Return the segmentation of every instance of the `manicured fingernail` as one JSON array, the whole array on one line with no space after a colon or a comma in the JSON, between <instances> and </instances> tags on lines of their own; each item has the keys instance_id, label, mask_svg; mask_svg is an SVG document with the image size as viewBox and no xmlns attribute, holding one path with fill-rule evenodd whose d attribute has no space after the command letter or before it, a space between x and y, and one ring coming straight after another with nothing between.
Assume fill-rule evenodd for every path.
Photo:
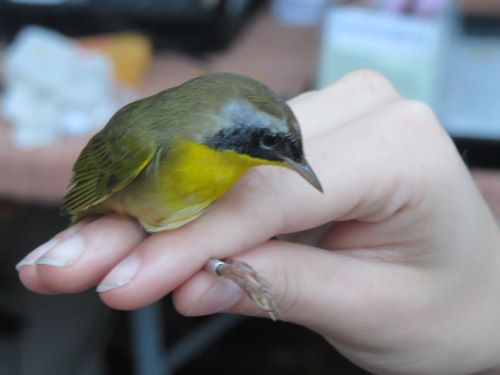
<instances>
[{"instance_id":1,"label":"manicured fingernail","mask_svg":"<svg viewBox=\"0 0 500 375\"><path fill-rule=\"evenodd\" d=\"M96 291L100 293L104 292L121 287L128 284L134 277L139 269L141 262L141 258L136 254L131 254L125 259L112 269L111 271L105 278L97 287Z\"/></svg>"},{"instance_id":2,"label":"manicured fingernail","mask_svg":"<svg viewBox=\"0 0 500 375\"><path fill-rule=\"evenodd\" d=\"M15 266L18 271L22 268L21 267L29 265L34 266L36 261L41 257L47 252L61 242L59 239L54 238L41 245L32 251Z\"/></svg>"},{"instance_id":3,"label":"manicured fingernail","mask_svg":"<svg viewBox=\"0 0 500 375\"><path fill-rule=\"evenodd\" d=\"M233 281L226 279L219 279L204 295L200 297L190 311L186 315L190 316L205 315L226 311L236 304L243 296L242 290Z\"/></svg>"},{"instance_id":4,"label":"manicured fingernail","mask_svg":"<svg viewBox=\"0 0 500 375\"><path fill-rule=\"evenodd\" d=\"M37 265L45 265L59 267L65 267L73 265L83 252L85 248L83 238L79 234L75 233L68 238L62 241L39 258L35 263Z\"/></svg>"}]
</instances>

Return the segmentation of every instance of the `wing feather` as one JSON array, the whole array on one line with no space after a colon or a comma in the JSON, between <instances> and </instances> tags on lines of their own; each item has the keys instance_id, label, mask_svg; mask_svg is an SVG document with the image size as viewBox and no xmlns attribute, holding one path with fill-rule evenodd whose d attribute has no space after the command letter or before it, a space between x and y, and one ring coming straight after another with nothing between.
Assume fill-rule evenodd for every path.
<instances>
[{"instance_id":1,"label":"wing feather","mask_svg":"<svg viewBox=\"0 0 500 375\"><path fill-rule=\"evenodd\" d=\"M74 222L84 215L88 208L101 202L114 193L121 190L133 181L148 165L154 157L157 148L154 144L141 141L134 137L121 134L118 141L105 129L93 137L81 153L73 168L73 174L70 185L70 189L64 199L62 212L71 215Z\"/></svg>"}]
</instances>

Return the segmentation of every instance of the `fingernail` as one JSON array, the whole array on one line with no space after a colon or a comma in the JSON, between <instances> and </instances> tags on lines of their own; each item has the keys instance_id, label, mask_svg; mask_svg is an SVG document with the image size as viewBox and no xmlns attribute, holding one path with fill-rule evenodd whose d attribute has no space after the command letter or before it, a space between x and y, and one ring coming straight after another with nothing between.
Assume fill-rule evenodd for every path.
<instances>
[{"instance_id":1,"label":"fingernail","mask_svg":"<svg viewBox=\"0 0 500 375\"><path fill-rule=\"evenodd\" d=\"M237 284L230 280L224 279L220 279L202 296L201 296L192 308L186 315L189 316L206 315L226 311L236 304L242 297L243 293Z\"/></svg>"},{"instance_id":2,"label":"fingernail","mask_svg":"<svg viewBox=\"0 0 500 375\"><path fill-rule=\"evenodd\" d=\"M18 272L21 268L21 267L29 265L34 266L36 261L41 257L47 252L61 242L59 239L54 238L41 245L32 251L18 263L15 267Z\"/></svg>"},{"instance_id":3,"label":"fingernail","mask_svg":"<svg viewBox=\"0 0 500 375\"><path fill-rule=\"evenodd\" d=\"M121 287L128 284L134 277L139 269L141 262L141 258L136 254L132 254L125 259L112 269L112 270L98 286L97 285L96 291L100 293L104 292Z\"/></svg>"},{"instance_id":4,"label":"fingernail","mask_svg":"<svg viewBox=\"0 0 500 375\"><path fill-rule=\"evenodd\" d=\"M75 233L68 238L64 240L48 251L35 262L36 265L45 265L59 267L65 267L73 265L82 254L84 249L84 243L83 239L79 234Z\"/></svg>"},{"instance_id":5,"label":"fingernail","mask_svg":"<svg viewBox=\"0 0 500 375\"><path fill-rule=\"evenodd\" d=\"M18 271L24 266L30 265L33 266L40 263L37 263L42 257L48 253L48 251L60 244L67 239L80 230L81 228L94 220L94 218L87 218L71 226L62 232L57 236L53 238L47 242L41 245L32 251L15 266Z\"/></svg>"}]
</instances>

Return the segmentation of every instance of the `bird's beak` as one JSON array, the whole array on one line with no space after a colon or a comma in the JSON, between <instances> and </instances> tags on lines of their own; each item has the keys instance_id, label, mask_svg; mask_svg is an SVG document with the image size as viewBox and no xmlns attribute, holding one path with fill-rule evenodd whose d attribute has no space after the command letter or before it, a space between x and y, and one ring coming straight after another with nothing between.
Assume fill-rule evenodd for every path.
<instances>
[{"instance_id":1,"label":"bird's beak","mask_svg":"<svg viewBox=\"0 0 500 375\"><path fill-rule=\"evenodd\" d=\"M298 163L288 158L283 158L285 166L296 172L301 176L320 192L323 193L323 189L319 180L315 173L311 167L305 159L302 163Z\"/></svg>"}]
</instances>

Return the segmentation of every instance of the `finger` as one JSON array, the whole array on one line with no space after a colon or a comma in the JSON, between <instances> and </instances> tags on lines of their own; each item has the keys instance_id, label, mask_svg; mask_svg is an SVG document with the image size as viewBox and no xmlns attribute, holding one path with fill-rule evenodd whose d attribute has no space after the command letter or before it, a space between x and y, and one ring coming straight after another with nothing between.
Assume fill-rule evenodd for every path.
<instances>
[{"instance_id":1,"label":"finger","mask_svg":"<svg viewBox=\"0 0 500 375\"><path fill-rule=\"evenodd\" d=\"M315 306L315 310L321 310L321 300L317 297L317 293L325 289L325 285L333 284L332 280L340 278L338 266L332 259L332 254L317 248L302 245L270 240L254 249L239 255L235 259L251 264L256 271L270 282L273 294L277 299L279 311L279 319L293 321L302 317L316 320L318 316L312 317L307 310L307 306ZM216 277L205 271L200 271L175 290L173 295L175 308L182 314L188 316L197 316L225 312L238 313L248 315L266 317L266 313L258 308L235 283L227 279ZM315 277L303 277L308 269L314 269ZM311 321L303 320L299 322L310 327ZM314 305L305 299L314 299L315 295L318 300L314 300ZM302 277L298 286L298 276Z\"/></svg>"},{"instance_id":2,"label":"finger","mask_svg":"<svg viewBox=\"0 0 500 375\"><path fill-rule=\"evenodd\" d=\"M61 232L45 243L44 243L29 253L21 260L17 263L16 268L18 270L20 279L24 286L34 292L44 294L57 294L38 277L36 266L36 261L40 258L57 244L64 241L76 233L82 228L90 223L94 219L87 218Z\"/></svg>"},{"instance_id":3,"label":"finger","mask_svg":"<svg viewBox=\"0 0 500 375\"><path fill-rule=\"evenodd\" d=\"M391 105L348 126L339 128L329 136L310 141L312 165L317 165L317 172L327 189L324 194L320 194L299 180L296 175L276 168L252 172L241 180L234 189L220 199L199 219L174 231L155 234L139 245L134 252L134 259L127 260L112 271L103 281L105 292L101 296L110 306L125 309L141 307L157 300L177 287L202 268L209 257L223 258L230 257L254 247L277 234L301 231L335 220L362 218L373 221L385 219L406 205L417 204L419 190L415 184L424 181L426 168L422 165L428 157L433 164L432 150L443 148L442 144L435 144L429 132L436 130L426 123L437 123L424 106L401 101L398 105ZM408 173L415 170L423 170L419 176ZM417 144L419 152L414 155L411 151ZM394 155L411 155L405 158L395 158ZM384 179L380 178L380 171L385 171ZM450 140L450 149L454 149Z\"/></svg>"},{"instance_id":4,"label":"finger","mask_svg":"<svg viewBox=\"0 0 500 375\"><path fill-rule=\"evenodd\" d=\"M331 85L319 91L305 93L291 100L290 104L300 124L305 139L321 136L340 126L351 122L367 114L381 105L401 97L389 81L376 72L367 70L359 70L344 76Z\"/></svg>"},{"instance_id":5,"label":"finger","mask_svg":"<svg viewBox=\"0 0 500 375\"><path fill-rule=\"evenodd\" d=\"M19 277L21 282L25 287L33 292L40 294L52 295L53 294L59 294L53 291L50 287L44 284L42 280L38 276L37 272L36 267L24 267L24 266L19 269Z\"/></svg>"},{"instance_id":6,"label":"finger","mask_svg":"<svg viewBox=\"0 0 500 375\"><path fill-rule=\"evenodd\" d=\"M19 265L21 282L29 289L41 293L73 293L85 290L98 284L108 271L128 255L135 246L145 237L144 233L133 220L115 215L101 218L94 221L87 221L78 224L63 232L28 255Z\"/></svg>"},{"instance_id":7,"label":"finger","mask_svg":"<svg viewBox=\"0 0 500 375\"><path fill-rule=\"evenodd\" d=\"M408 267L391 267L390 273L384 269L388 264L367 259L360 259L343 253L331 252L308 246L277 241L270 241L236 258L252 265L255 269L271 283L273 293L278 301L279 319L296 323L308 327L325 335L351 341L355 338L354 332L374 333L381 319L394 319L396 324L397 317L391 318L402 305L406 308L421 303L411 289L418 288L421 282L419 273ZM178 311L184 315L195 316L224 312L266 317L266 313L258 309L256 305L229 281L213 276L202 270L174 291L174 303ZM407 289L397 287L404 283ZM314 270L314 276L309 274Z\"/></svg>"}]
</instances>

